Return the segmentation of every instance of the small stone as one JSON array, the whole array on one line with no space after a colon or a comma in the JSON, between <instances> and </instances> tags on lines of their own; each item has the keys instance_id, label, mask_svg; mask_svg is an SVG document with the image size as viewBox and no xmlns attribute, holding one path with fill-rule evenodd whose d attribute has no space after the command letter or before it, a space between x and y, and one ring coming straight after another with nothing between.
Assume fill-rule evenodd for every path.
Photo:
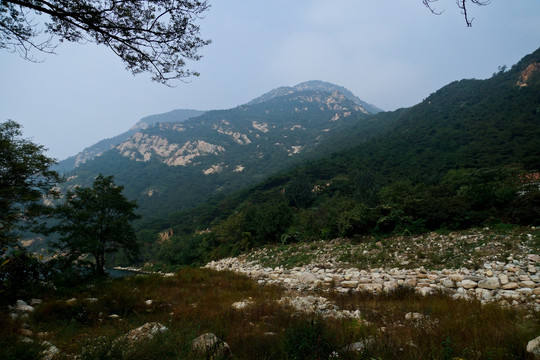
<instances>
[{"instance_id":1,"label":"small stone","mask_svg":"<svg viewBox=\"0 0 540 360\"><path fill-rule=\"evenodd\" d=\"M514 282L509 282L509 283L502 285L501 288L505 290L514 290L518 288L520 288L519 287L518 283Z\"/></svg>"},{"instance_id":2,"label":"small stone","mask_svg":"<svg viewBox=\"0 0 540 360\"><path fill-rule=\"evenodd\" d=\"M212 333L206 333L193 340L192 345L193 350L205 358L208 359L225 358L232 357L232 353L228 344L220 339Z\"/></svg>"},{"instance_id":3,"label":"small stone","mask_svg":"<svg viewBox=\"0 0 540 360\"><path fill-rule=\"evenodd\" d=\"M246 308L252 305L253 303L253 301L249 299L247 299L242 301L233 303L231 306L233 308L237 310L241 310Z\"/></svg>"},{"instance_id":4,"label":"small stone","mask_svg":"<svg viewBox=\"0 0 540 360\"><path fill-rule=\"evenodd\" d=\"M24 336L28 337L32 337L33 336L33 332L31 330L27 329L19 329L19 333Z\"/></svg>"},{"instance_id":5,"label":"small stone","mask_svg":"<svg viewBox=\"0 0 540 360\"><path fill-rule=\"evenodd\" d=\"M408 320L419 320L425 317L424 316L424 315L420 313L412 312L408 312L410 313L405 314L405 319Z\"/></svg>"},{"instance_id":6,"label":"small stone","mask_svg":"<svg viewBox=\"0 0 540 360\"><path fill-rule=\"evenodd\" d=\"M77 301L77 299L76 298L73 298L66 300L66 303L69 305L74 305Z\"/></svg>"},{"instance_id":7,"label":"small stone","mask_svg":"<svg viewBox=\"0 0 540 360\"><path fill-rule=\"evenodd\" d=\"M364 340L350 344L346 346L342 349L344 352L362 352L368 347L375 342L372 338L369 338Z\"/></svg>"},{"instance_id":8,"label":"small stone","mask_svg":"<svg viewBox=\"0 0 540 360\"><path fill-rule=\"evenodd\" d=\"M43 301L40 299L38 299L32 298L30 301L29 305L34 306L41 304L42 304Z\"/></svg>"},{"instance_id":9,"label":"small stone","mask_svg":"<svg viewBox=\"0 0 540 360\"><path fill-rule=\"evenodd\" d=\"M500 274L499 276L499 280L501 284L501 285L505 285L505 284L509 283L509 280L507 275L505 274Z\"/></svg>"}]
</instances>

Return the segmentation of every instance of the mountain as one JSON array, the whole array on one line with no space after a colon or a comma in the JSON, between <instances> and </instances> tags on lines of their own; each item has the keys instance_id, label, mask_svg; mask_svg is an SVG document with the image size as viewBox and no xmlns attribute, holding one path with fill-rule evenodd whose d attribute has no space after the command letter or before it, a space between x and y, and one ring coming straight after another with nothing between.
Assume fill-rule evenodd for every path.
<instances>
[{"instance_id":1,"label":"mountain","mask_svg":"<svg viewBox=\"0 0 540 360\"><path fill-rule=\"evenodd\" d=\"M315 90L332 93L337 92L342 94L347 98L355 103L362 108L365 114L375 114L384 111L377 107L363 101L346 88L331 83L315 80L304 82L292 87L286 86L277 88L255 99L247 104L250 105L261 103L277 97L280 97L300 91L309 90Z\"/></svg>"},{"instance_id":2,"label":"mountain","mask_svg":"<svg viewBox=\"0 0 540 360\"><path fill-rule=\"evenodd\" d=\"M187 109L178 109L166 113L147 116L141 119L127 131L121 134L111 138L102 140L95 144L85 149L77 154L59 162L55 169L63 173L72 170L82 164L94 158L103 154L103 153L126 140L135 134L138 130L145 129L159 122L181 122L189 118L198 116L204 113L203 111Z\"/></svg>"},{"instance_id":3,"label":"mountain","mask_svg":"<svg viewBox=\"0 0 540 360\"><path fill-rule=\"evenodd\" d=\"M339 91L340 87L320 82L308 82L282 94L278 94L227 110L215 110L178 122L158 122L146 127L140 126L129 138L117 143L99 156L81 164L70 173L66 186L89 185L97 173L115 176L117 183L125 185L125 193L129 198L137 200L140 206L139 211L143 216L167 216L173 212L191 208L212 196L235 191L262 180L274 172L284 169L307 157L318 144L349 127L363 123L371 114L355 99L351 99Z\"/></svg>"},{"instance_id":4,"label":"mountain","mask_svg":"<svg viewBox=\"0 0 540 360\"><path fill-rule=\"evenodd\" d=\"M385 235L390 233L407 234L443 229L457 229L475 226L492 226L500 222L527 225L540 225L540 49L521 60L508 71L504 70L485 80L468 79L450 83L413 107L373 115L346 128L338 129L329 137L321 140L311 153L319 155L291 169L276 173L256 185L221 198L213 198L195 209L172 215L159 221L148 222L142 227L158 232L168 228L174 235L160 246L159 261L173 265L204 262L217 257L229 256L266 243L329 239L340 237L359 237L366 234ZM453 256L451 252L442 256Z\"/></svg>"}]
</instances>

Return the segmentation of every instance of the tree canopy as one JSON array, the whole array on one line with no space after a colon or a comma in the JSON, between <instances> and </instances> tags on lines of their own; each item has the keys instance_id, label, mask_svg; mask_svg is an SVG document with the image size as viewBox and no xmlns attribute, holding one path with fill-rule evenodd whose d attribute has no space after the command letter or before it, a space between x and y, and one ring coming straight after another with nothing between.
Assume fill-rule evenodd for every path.
<instances>
[{"instance_id":1,"label":"tree canopy","mask_svg":"<svg viewBox=\"0 0 540 360\"><path fill-rule=\"evenodd\" d=\"M16 231L31 223L38 217L44 213L44 207L41 202L42 196L54 193L54 187L60 179L58 174L49 168L57 161L44 155L44 147L22 138L21 126L12 120L0 124L0 254L4 247L14 244L18 237Z\"/></svg>"},{"instance_id":2,"label":"tree canopy","mask_svg":"<svg viewBox=\"0 0 540 360\"><path fill-rule=\"evenodd\" d=\"M153 74L152 80L165 84L172 79L178 79L199 75L196 71L185 69L186 60L198 60L202 57L196 53L201 47L210 43L199 36L199 27L195 23L209 7L206 1L189 0L183 1L167 0L0 0L0 48L6 48L17 52L27 59L32 59L33 50L52 53L58 44L63 41L78 42L91 42L108 46L125 64L127 69L134 74L149 72ZM39 21L47 18L42 29Z\"/></svg>"},{"instance_id":3,"label":"tree canopy","mask_svg":"<svg viewBox=\"0 0 540 360\"><path fill-rule=\"evenodd\" d=\"M51 229L61 235L60 240L54 245L73 260L89 255L95 259L95 269L98 274L104 274L105 255L123 249L128 256L136 255L138 251L136 236L130 222L140 217L133 212L137 206L135 202L127 200L122 193L124 187L115 185L113 176L104 177L101 173L95 179L91 187L78 187L66 194L65 203L56 207L56 215L60 222Z\"/></svg>"}]
</instances>

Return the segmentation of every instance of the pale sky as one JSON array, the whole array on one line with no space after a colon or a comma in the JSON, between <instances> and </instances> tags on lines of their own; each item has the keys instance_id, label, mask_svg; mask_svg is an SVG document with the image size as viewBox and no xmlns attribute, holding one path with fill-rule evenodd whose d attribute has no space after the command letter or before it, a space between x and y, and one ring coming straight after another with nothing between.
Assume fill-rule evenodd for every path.
<instances>
[{"instance_id":1,"label":"pale sky","mask_svg":"<svg viewBox=\"0 0 540 360\"><path fill-rule=\"evenodd\" d=\"M449 82L466 78L486 79L502 65L510 66L540 47L540 0L493 0L490 6L480 8L472 5L469 11L475 19L472 28L467 28L454 0L440 0L435 7L445 12L439 16L433 15L424 7L421 0L277 0L271 1L223 0L218 2L210 1L212 6L199 23L203 37L213 40L212 44L202 49L203 60L189 65L202 74L188 83L177 82L174 89L152 82L149 75L132 76L116 56L104 47L64 43L57 48L56 55L35 54L45 62L33 63L0 49L0 63L3 70L0 83L0 121L11 119L22 124L24 136L49 149L48 155L61 160L101 140L124 132L144 116L185 108L204 110L233 108L279 86L291 86L307 80L322 80L346 87L363 100L386 110L412 106Z\"/></svg>"}]
</instances>

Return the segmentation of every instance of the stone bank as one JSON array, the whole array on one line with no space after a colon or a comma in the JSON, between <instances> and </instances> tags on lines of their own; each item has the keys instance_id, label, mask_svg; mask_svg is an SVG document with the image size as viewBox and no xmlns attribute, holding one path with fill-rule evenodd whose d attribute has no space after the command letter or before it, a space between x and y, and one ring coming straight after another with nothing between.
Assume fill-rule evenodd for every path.
<instances>
[{"instance_id":1,"label":"stone bank","mask_svg":"<svg viewBox=\"0 0 540 360\"><path fill-rule=\"evenodd\" d=\"M505 263L497 261L484 263L482 268L474 270L464 268L458 269L427 270L423 267L412 269L393 268L389 269L380 268L368 269L346 268L337 268L320 264L312 264L288 269L281 267L270 268L261 266L257 261L249 261L242 258L228 258L208 263L205 267L220 271L226 270L247 275L257 280L259 284L278 284L290 289L302 291L335 291L341 293L367 292L378 293L391 291L399 286L409 286L422 295L427 295L440 291L447 293L455 299L479 299L482 303L497 302L503 305L524 306L540 311L540 256L536 254L529 254L521 260L513 260Z\"/></svg>"}]
</instances>

